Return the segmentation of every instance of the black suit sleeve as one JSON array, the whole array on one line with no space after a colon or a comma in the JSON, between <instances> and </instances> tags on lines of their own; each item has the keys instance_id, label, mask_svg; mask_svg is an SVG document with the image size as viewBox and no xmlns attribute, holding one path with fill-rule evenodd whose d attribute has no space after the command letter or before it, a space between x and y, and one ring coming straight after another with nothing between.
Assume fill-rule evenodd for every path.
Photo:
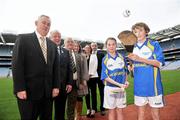
<instances>
[{"instance_id":1,"label":"black suit sleeve","mask_svg":"<svg viewBox=\"0 0 180 120\"><path fill-rule=\"evenodd\" d=\"M14 93L16 93L21 91L26 90L25 84L26 86L24 75L24 60L25 54L24 56L25 49L22 47L24 47L23 43L23 39L22 36L19 35L17 38L15 45L13 49L12 60L12 70L14 85L13 83L14 87Z\"/></svg>"},{"instance_id":2,"label":"black suit sleeve","mask_svg":"<svg viewBox=\"0 0 180 120\"><path fill-rule=\"evenodd\" d=\"M99 50L97 54L98 60L98 69L97 67L98 76L101 76L102 62L102 60L105 55L100 51Z\"/></svg>"},{"instance_id":3,"label":"black suit sleeve","mask_svg":"<svg viewBox=\"0 0 180 120\"><path fill-rule=\"evenodd\" d=\"M59 56L56 46L54 46L55 52L55 59L53 67L53 88L60 88L61 87L60 84L61 83L60 74L59 61Z\"/></svg>"}]
</instances>

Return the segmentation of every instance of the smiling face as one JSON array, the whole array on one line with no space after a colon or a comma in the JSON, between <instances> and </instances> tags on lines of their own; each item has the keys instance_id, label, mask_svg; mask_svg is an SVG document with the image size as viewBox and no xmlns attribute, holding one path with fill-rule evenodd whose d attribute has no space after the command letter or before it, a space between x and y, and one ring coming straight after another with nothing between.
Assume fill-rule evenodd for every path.
<instances>
[{"instance_id":1,"label":"smiling face","mask_svg":"<svg viewBox=\"0 0 180 120\"><path fill-rule=\"evenodd\" d=\"M147 33L143 27L136 27L133 31L133 32L136 36L138 39L138 41L145 41L146 39Z\"/></svg>"},{"instance_id":2,"label":"smiling face","mask_svg":"<svg viewBox=\"0 0 180 120\"><path fill-rule=\"evenodd\" d=\"M38 33L42 36L46 36L48 34L51 24L50 18L47 16L43 15L39 17L37 21L35 21L36 29Z\"/></svg>"},{"instance_id":3,"label":"smiling face","mask_svg":"<svg viewBox=\"0 0 180 120\"><path fill-rule=\"evenodd\" d=\"M88 45L87 44L84 48L85 52L85 54L90 54L91 52L91 47Z\"/></svg>"},{"instance_id":4,"label":"smiling face","mask_svg":"<svg viewBox=\"0 0 180 120\"><path fill-rule=\"evenodd\" d=\"M106 44L107 50L109 53L114 54L116 51L117 44L115 39L107 39Z\"/></svg>"},{"instance_id":5,"label":"smiling face","mask_svg":"<svg viewBox=\"0 0 180 120\"><path fill-rule=\"evenodd\" d=\"M65 48L71 51L74 49L74 40L71 38L66 38L65 43L64 41L65 47Z\"/></svg>"},{"instance_id":6,"label":"smiling face","mask_svg":"<svg viewBox=\"0 0 180 120\"><path fill-rule=\"evenodd\" d=\"M53 30L50 34L50 39L55 43L58 45L60 45L61 41L61 33L60 33L57 31L54 32Z\"/></svg>"},{"instance_id":7,"label":"smiling face","mask_svg":"<svg viewBox=\"0 0 180 120\"><path fill-rule=\"evenodd\" d=\"M91 43L91 47L92 51L96 51L97 49L97 44L95 43Z\"/></svg>"},{"instance_id":8,"label":"smiling face","mask_svg":"<svg viewBox=\"0 0 180 120\"><path fill-rule=\"evenodd\" d=\"M147 24L142 22L140 22L136 23L136 24L132 26L132 31L136 36L139 42L144 42L146 39L146 37L150 31L150 29Z\"/></svg>"},{"instance_id":9,"label":"smiling face","mask_svg":"<svg viewBox=\"0 0 180 120\"><path fill-rule=\"evenodd\" d=\"M78 43L76 41L74 44L74 50L73 48L74 52L77 52L78 53L80 49L80 47Z\"/></svg>"}]
</instances>

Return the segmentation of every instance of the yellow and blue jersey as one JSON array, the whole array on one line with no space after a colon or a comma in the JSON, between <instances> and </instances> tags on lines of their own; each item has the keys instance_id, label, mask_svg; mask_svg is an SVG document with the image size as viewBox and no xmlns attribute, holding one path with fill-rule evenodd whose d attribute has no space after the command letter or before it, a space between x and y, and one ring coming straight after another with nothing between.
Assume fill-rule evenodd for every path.
<instances>
[{"instance_id":1,"label":"yellow and blue jersey","mask_svg":"<svg viewBox=\"0 0 180 120\"><path fill-rule=\"evenodd\" d=\"M126 65L125 57L120 54L121 53L116 53L116 56L114 58L108 53L107 53L102 60L102 65L101 76L101 80L103 80L105 84L106 85L114 87L116 86L108 82L104 81L105 79L109 77L115 81L119 83L123 84L125 83L127 70L126 67L127 69L127 63Z\"/></svg>"},{"instance_id":2,"label":"yellow and blue jersey","mask_svg":"<svg viewBox=\"0 0 180 120\"><path fill-rule=\"evenodd\" d=\"M161 80L160 69L151 65L150 65L143 63L134 61L133 63L134 65L134 95L139 96L147 97L152 96L163 94L163 88ZM141 46L138 46L138 44L135 45L133 51L133 53L143 58L147 59L158 60L163 66L165 63L164 56L162 52L162 50L158 42L147 39Z\"/></svg>"}]
</instances>

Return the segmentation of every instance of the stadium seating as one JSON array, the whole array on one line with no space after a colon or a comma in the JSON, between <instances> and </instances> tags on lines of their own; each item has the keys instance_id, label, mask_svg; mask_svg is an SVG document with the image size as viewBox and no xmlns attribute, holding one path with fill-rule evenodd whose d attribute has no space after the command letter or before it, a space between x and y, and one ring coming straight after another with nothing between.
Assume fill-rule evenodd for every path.
<instances>
[{"instance_id":1,"label":"stadium seating","mask_svg":"<svg viewBox=\"0 0 180 120\"><path fill-rule=\"evenodd\" d=\"M161 46L162 47L166 62L166 65L161 68L163 70L169 70L176 69L180 69L180 25L176 25L176 26L166 29L158 31L158 32L150 34L148 37L154 40L160 41L159 42ZM9 71L11 67L12 54L12 50L17 36L16 34L6 33L0 33L0 77L9 75L10 72ZM124 54L126 54L126 52L124 48L121 44L118 43L118 51ZM93 41L86 41L76 40L79 41L82 47L83 47L87 44L89 44ZM98 48L102 49L104 44L105 43L102 43L98 42ZM64 38L63 37L62 43L64 42ZM102 51L105 52L106 52L106 50Z\"/></svg>"},{"instance_id":2,"label":"stadium seating","mask_svg":"<svg viewBox=\"0 0 180 120\"><path fill-rule=\"evenodd\" d=\"M163 66L162 65L161 70L180 70L180 60L176 61L167 61L165 66Z\"/></svg>"}]
</instances>

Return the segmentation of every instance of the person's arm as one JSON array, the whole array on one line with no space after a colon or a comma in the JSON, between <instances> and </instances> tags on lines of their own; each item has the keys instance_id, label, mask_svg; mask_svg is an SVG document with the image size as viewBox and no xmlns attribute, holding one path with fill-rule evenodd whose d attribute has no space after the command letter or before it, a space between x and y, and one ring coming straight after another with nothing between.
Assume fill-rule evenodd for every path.
<instances>
[{"instance_id":1,"label":"person's arm","mask_svg":"<svg viewBox=\"0 0 180 120\"><path fill-rule=\"evenodd\" d=\"M108 77L104 79L106 80L104 81L106 81L117 86L117 87L124 88L125 88L125 85L123 84L121 84L115 81L109 77Z\"/></svg>"},{"instance_id":2,"label":"person's arm","mask_svg":"<svg viewBox=\"0 0 180 120\"><path fill-rule=\"evenodd\" d=\"M87 64L87 60L84 55L81 55L81 74L83 82L83 84L87 82L86 81L90 80L89 79L88 68ZM84 82L84 81L85 81L86 82Z\"/></svg>"},{"instance_id":3,"label":"person's arm","mask_svg":"<svg viewBox=\"0 0 180 120\"><path fill-rule=\"evenodd\" d=\"M154 49L152 53L154 57L154 59L146 59L138 56L132 53L128 55L128 58L132 59L132 60L140 62L151 65L155 67L160 67L162 64L162 67L165 63L163 52L161 47L157 41L156 41L152 43L154 47Z\"/></svg>"},{"instance_id":4,"label":"person's arm","mask_svg":"<svg viewBox=\"0 0 180 120\"><path fill-rule=\"evenodd\" d=\"M146 59L138 56L138 55L131 53L128 55L128 58L134 61L136 61L140 62L151 65L156 67L160 67L161 63L157 60L153 59Z\"/></svg>"},{"instance_id":5,"label":"person's arm","mask_svg":"<svg viewBox=\"0 0 180 120\"><path fill-rule=\"evenodd\" d=\"M52 71L54 71L53 76L53 84L52 97L54 97L58 96L58 95L60 91L60 85L61 81L60 76L59 72L60 74L59 63L59 55L56 47L54 43L55 55L55 59L53 67L54 70Z\"/></svg>"},{"instance_id":6,"label":"person's arm","mask_svg":"<svg viewBox=\"0 0 180 120\"><path fill-rule=\"evenodd\" d=\"M17 38L15 45L13 49L12 60L12 70L13 78L14 94L20 99L27 99L25 83L24 74L24 52L25 52L23 43L23 39L21 35L20 34Z\"/></svg>"},{"instance_id":7,"label":"person's arm","mask_svg":"<svg viewBox=\"0 0 180 120\"><path fill-rule=\"evenodd\" d=\"M110 78L108 74L108 70L104 62L105 60L105 58L103 58L102 63L101 77L101 80L108 82L117 86L118 87L123 88L126 86L124 85L119 83Z\"/></svg>"},{"instance_id":8,"label":"person's arm","mask_svg":"<svg viewBox=\"0 0 180 120\"><path fill-rule=\"evenodd\" d=\"M126 75L125 86L123 87L128 88L129 84L128 79L128 74L126 72Z\"/></svg>"},{"instance_id":9,"label":"person's arm","mask_svg":"<svg viewBox=\"0 0 180 120\"><path fill-rule=\"evenodd\" d=\"M67 93L71 92L72 88L73 80L73 74L71 61L69 53L69 51L65 51L67 52L67 65L68 63L66 70L67 68L67 73L65 73L67 77L66 82L66 91Z\"/></svg>"}]
</instances>

